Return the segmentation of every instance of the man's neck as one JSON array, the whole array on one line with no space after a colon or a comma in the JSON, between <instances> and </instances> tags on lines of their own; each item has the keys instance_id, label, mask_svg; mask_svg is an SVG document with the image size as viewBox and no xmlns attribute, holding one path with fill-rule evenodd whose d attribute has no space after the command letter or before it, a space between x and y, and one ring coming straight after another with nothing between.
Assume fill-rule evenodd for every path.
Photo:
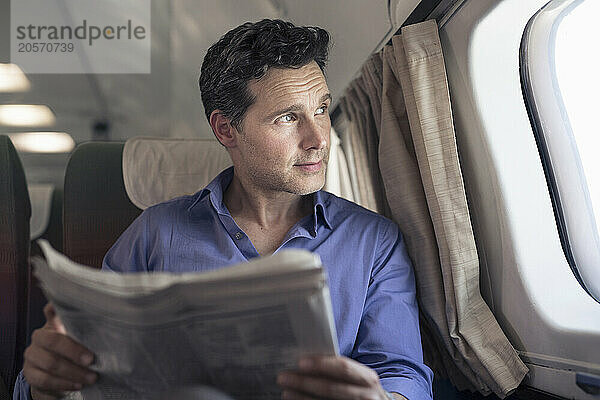
<instances>
[{"instance_id":1,"label":"man's neck","mask_svg":"<svg viewBox=\"0 0 600 400\"><path fill-rule=\"evenodd\" d=\"M291 226L303 217L309 214L312 207L312 201L310 196L303 196L284 192L266 191L257 189L248 184L244 184L235 173L230 184L224 193L223 198L224 203L234 219L255 225L265 229L281 225L282 224Z\"/></svg>"}]
</instances>

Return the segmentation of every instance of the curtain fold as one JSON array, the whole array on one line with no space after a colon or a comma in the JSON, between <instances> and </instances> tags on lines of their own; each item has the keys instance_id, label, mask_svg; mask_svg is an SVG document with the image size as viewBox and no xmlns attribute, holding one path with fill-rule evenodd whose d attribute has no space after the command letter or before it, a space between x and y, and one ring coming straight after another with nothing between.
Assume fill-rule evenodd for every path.
<instances>
[{"instance_id":1,"label":"curtain fold","mask_svg":"<svg viewBox=\"0 0 600 400\"><path fill-rule=\"evenodd\" d=\"M335 130L332 128L330 132L330 145L329 160L326 171L326 180L323 189L338 196L346 199L350 201L354 201L354 194L351 182L351 178L346 156L342 147L340 138L338 136Z\"/></svg>"},{"instance_id":2,"label":"curtain fold","mask_svg":"<svg viewBox=\"0 0 600 400\"><path fill-rule=\"evenodd\" d=\"M359 193L356 197L396 222L404 234L409 254L414 264L421 315L423 343L426 361L436 372L449 377L459 390L470 389L486 394L493 392L503 398L517 387L527 372L527 368L520 359L481 296L479 286L479 262L471 225L457 150L446 73L436 22L432 20L402 28L401 35L394 36L391 44L369 59L362 68L361 76L353 81L340 103L348 119L348 135L352 143L355 168L371 171L356 171Z\"/></svg>"},{"instance_id":3,"label":"curtain fold","mask_svg":"<svg viewBox=\"0 0 600 400\"><path fill-rule=\"evenodd\" d=\"M367 122L370 115L362 112L359 96L356 92L357 83L354 80L347 91L348 95L342 100L341 106L350 121L345 137L351 144L353 155L354 170L356 175L356 185L359 190L355 194L355 201L362 206L375 212L379 212L382 207L377 204L375 194L376 190L372 176L373 172L371 166L373 160L369 160L368 156L369 152L368 150L367 135L361 134L367 131L371 125Z\"/></svg>"}]
</instances>

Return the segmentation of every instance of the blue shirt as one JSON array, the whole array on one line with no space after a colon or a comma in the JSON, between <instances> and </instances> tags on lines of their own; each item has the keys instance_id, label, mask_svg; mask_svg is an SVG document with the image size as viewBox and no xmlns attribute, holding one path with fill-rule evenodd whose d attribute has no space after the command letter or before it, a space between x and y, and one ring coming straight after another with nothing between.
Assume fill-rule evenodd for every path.
<instances>
[{"instance_id":1,"label":"blue shirt","mask_svg":"<svg viewBox=\"0 0 600 400\"><path fill-rule=\"evenodd\" d=\"M287 234L276 252L286 248L301 248L319 254L327 273L340 353L374 369L378 373L382 385L387 391L400 393L411 400L432 399L432 372L423 362L413 270L401 235L396 224L386 218L324 191L314 192L312 213L296 223ZM233 167L224 171L205 188L194 195L177 198L146 209L122 235L105 256L102 269L124 272L154 271L201 272L247 261L259 255L247 235L240 229L223 203L223 194L233 177ZM20 386L16 386L14 400L28 398L18 395ZM25 389L20 376L21 389Z\"/></svg>"}]
</instances>

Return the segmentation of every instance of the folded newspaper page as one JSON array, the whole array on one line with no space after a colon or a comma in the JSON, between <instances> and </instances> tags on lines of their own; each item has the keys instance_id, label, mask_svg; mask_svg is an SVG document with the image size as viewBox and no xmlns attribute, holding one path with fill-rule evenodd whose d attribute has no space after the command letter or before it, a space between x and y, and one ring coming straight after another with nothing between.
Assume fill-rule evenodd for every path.
<instances>
[{"instance_id":1,"label":"folded newspaper page","mask_svg":"<svg viewBox=\"0 0 600 400\"><path fill-rule=\"evenodd\" d=\"M220 390L236 400L281 398L275 377L281 370L294 369L300 356L312 354L337 355L337 340L326 278L319 256L303 250L286 250L267 257L205 273L118 273L102 271L74 263L51 247L46 241L39 240L46 260L34 260L35 272L47 297L53 304L69 335L94 352L96 358L91 368L100 374L97 383L81 390L82 399L144 399L170 398L169 394L190 387L202 385Z\"/></svg>"}]
</instances>

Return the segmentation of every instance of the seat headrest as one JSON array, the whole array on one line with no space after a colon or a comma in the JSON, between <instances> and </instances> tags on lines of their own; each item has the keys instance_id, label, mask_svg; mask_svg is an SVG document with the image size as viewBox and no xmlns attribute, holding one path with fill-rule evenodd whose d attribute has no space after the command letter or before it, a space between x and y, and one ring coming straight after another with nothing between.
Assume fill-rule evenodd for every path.
<instances>
[{"instance_id":1,"label":"seat headrest","mask_svg":"<svg viewBox=\"0 0 600 400\"><path fill-rule=\"evenodd\" d=\"M0 135L0 206L0 217L4 218L3 223L0 227L0 234L4 235L10 233L11 237L24 230L20 228L20 223L25 223L28 229L31 212L31 205L27 189L26 179L23 167L17 152L8 136L4 135ZM2 244L10 247L9 243L6 241Z\"/></svg>"},{"instance_id":2,"label":"seat headrest","mask_svg":"<svg viewBox=\"0 0 600 400\"><path fill-rule=\"evenodd\" d=\"M30 239L34 240L40 237L48 228L52 206L52 198L54 190L54 185L50 184L29 184L28 189L32 211L30 223Z\"/></svg>"},{"instance_id":3,"label":"seat headrest","mask_svg":"<svg viewBox=\"0 0 600 400\"><path fill-rule=\"evenodd\" d=\"M204 187L223 170L233 164L228 153L220 143L214 139L185 139L136 137L128 140L125 144L123 152L123 176L126 192L133 204L142 209L179 196L195 193Z\"/></svg>"}]
</instances>

